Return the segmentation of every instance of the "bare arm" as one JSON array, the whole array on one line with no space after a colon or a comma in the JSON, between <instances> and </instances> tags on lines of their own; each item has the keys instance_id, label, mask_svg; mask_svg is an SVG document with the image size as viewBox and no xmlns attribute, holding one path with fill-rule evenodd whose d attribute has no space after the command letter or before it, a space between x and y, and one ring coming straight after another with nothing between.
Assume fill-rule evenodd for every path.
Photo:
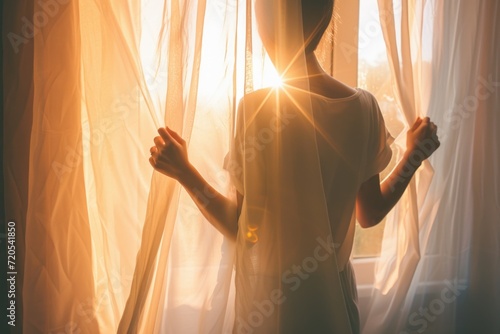
<instances>
[{"instance_id":1,"label":"bare arm","mask_svg":"<svg viewBox=\"0 0 500 334\"><path fill-rule=\"evenodd\" d=\"M380 179L378 174L372 177L362 184L358 192L356 203L356 212L358 220L361 226L366 228L377 225L387 214L394 206L402 196L415 172L420 166L423 160L427 159L440 145L437 135L437 128L435 124L431 122L429 118L420 119L420 117L408 132L407 137L407 150L403 157L396 167L381 185Z\"/></svg>"},{"instance_id":2,"label":"bare arm","mask_svg":"<svg viewBox=\"0 0 500 334\"><path fill-rule=\"evenodd\" d=\"M168 176L174 178L184 187L204 216L215 228L225 235L235 240L238 229L238 219L241 209L242 195L238 193L236 202L222 195L207 182L189 161L187 153L187 147L185 141L175 132L168 128L160 128L157 132L161 135L154 139L155 145L150 149L151 153L150 162L154 169Z\"/></svg>"}]
</instances>

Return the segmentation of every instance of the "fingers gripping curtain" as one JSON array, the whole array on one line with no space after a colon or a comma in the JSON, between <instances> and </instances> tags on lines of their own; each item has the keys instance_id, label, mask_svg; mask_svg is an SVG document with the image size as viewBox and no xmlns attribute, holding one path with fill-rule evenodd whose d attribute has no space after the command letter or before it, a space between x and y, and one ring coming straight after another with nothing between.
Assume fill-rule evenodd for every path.
<instances>
[{"instance_id":1,"label":"fingers gripping curtain","mask_svg":"<svg viewBox=\"0 0 500 334\"><path fill-rule=\"evenodd\" d=\"M411 181L406 191L396 206L387 217L383 240L381 255L376 265L375 284L365 325L363 330L370 333L385 333L394 329L393 325L397 323L401 316L400 312L421 256L419 236L422 213L419 209L423 200L426 196L429 184L432 179L433 171L429 162L425 161L417 172L416 176ZM423 74L422 63L422 35L425 1L401 1L396 11L392 0L378 0L381 27L386 45L387 55L392 75L396 99L400 107L408 128L419 117L424 117L426 113L428 98L427 92L422 92L422 78ZM409 173L414 169L419 157L415 156L410 159L416 164L406 166ZM395 142L404 150L405 142L401 135ZM398 19L400 14L400 33L396 35L396 26Z\"/></svg>"},{"instance_id":2,"label":"fingers gripping curtain","mask_svg":"<svg viewBox=\"0 0 500 334\"><path fill-rule=\"evenodd\" d=\"M400 13L392 6L392 1L379 0L380 17L397 94L403 112L410 122L415 115L428 115L439 127L440 148L430 159L432 173L429 166L417 174L416 190L419 218L409 225L407 221L390 218L384 235L383 252L390 251L397 256L384 255L378 265L376 288L364 329L365 333L382 333L396 331L403 333L440 333L445 332L468 333L475 332L494 333L500 331L500 325L497 314L500 309L498 260L499 239L498 172L498 142L499 69L496 55L500 46L497 23L500 13L498 4L492 1L458 2L423 1L401 2ZM401 27L400 35L393 33L399 14ZM415 114L408 114L408 106L414 105ZM403 248L394 249L395 239ZM388 280L392 277L398 278L398 282ZM410 254L401 257L405 251ZM406 275L400 275L406 269Z\"/></svg>"},{"instance_id":3,"label":"fingers gripping curtain","mask_svg":"<svg viewBox=\"0 0 500 334\"><path fill-rule=\"evenodd\" d=\"M91 135L102 128L102 119L110 114L120 125L105 135L107 140L92 151L90 174L111 165L115 167L95 178L95 216L99 217L93 226L97 235L103 235L104 242L97 254L108 253L114 255L101 265L105 281L114 281L108 277L116 269L122 287L108 287L116 300L98 312L103 324L121 333L178 331L201 326L222 333L226 325L224 308L229 302L232 251L226 240L211 228L176 182L155 172L150 180L151 170L146 155L159 126L168 126L183 136L190 145L190 159L222 192L229 193L227 178L221 177L223 152L229 138L234 86L233 77L227 69L234 69L235 56L231 53L236 33L236 7L234 3L216 2L207 8L205 1L163 1L122 3L118 0L84 5L86 18L91 18L82 33L86 37L89 53L85 55L87 107ZM135 182L135 194L130 190L131 182L124 182L126 175ZM114 189L105 202L99 197L109 189ZM127 194L127 200L117 200L118 194ZM114 224L115 235L109 233L110 224ZM111 237L115 239L111 246L105 241ZM207 11L211 13L211 20L206 21ZM95 41L95 35L101 36L101 41ZM107 311L111 318L103 318ZM144 219L144 225L136 223ZM228 20L219 20L227 15ZM223 37L215 41L214 36Z\"/></svg>"},{"instance_id":4,"label":"fingers gripping curtain","mask_svg":"<svg viewBox=\"0 0 500 334\"><path fill-rule=\"evenodd\" d=\"M158 314L154 311L162 308L160 299L165 298L165 290L168 256L179 203L179 186L173 179L167 178L155 172L152 179L141 245L137 258L131 289L118 330L119 333L129 333L138 331L151 332L159 330L157 321ZM190 139L196 106L201 54L201 45L206 3L202 0L194 3L174 1L165 4L164 22L168 21L169 25L166 31L168 35L167 86L167 92L165 106L165 124L182 134L188 143ZM182 32L183 28L181 17L188 17L190 5L196 6L194 22L190 22L194 37L194 45L185 45ZM183 54L191 47L193 48L192 73L187 70L187 62ZM144 313L145 317L141 324L141 318ZM184 86L187 91L184 95Z\"/></svg>"},{"instance_id":5,"label":"fingers gripping curtain","mask_svg":"<svg viewBox=\"0 0 500 334\"><path fill-rule=\"evenodd\" d=\"M215 332L221 332L224 325L224 306L228 304L231 271L231 248L223 238L207 224L174 182L151 172L148 150L159 126L168 125L191 141L192 159L195 164L202 161L200 171L209 176L221 192L229 193L228 179L222 175L222 162L230 135L231 111L234 104L234 79L231 71L235 65L236 3L216 2L210 8L214 17L209 26L205 22L206 5L204 1L96 1L62 1L34 4L35 20L27 29L37 29L32 36L35 50L33 128L31 134L26 240L24 328L29 332L78 331L84 333L115 332L123 315L121 331L159 331L166 303L178 303L183 291L166 297L164 291L167 285L178 284L181 279L169 271L182 261L184 273L197 266L204 269L183 277L204 277L202 293L191 291L187 298L200 297L192 304L208 306L195 312L196 317L213 306L223 316L201 321L202 325L210 324ZM191 249L182 249L169 258L169 246L175 220L177 233L190 240ZM218 45L202 44L202 37L218 36ZM185 256L196 251L199 255L196 264ZM213 91L198 92L199 80ZM203 253L198 248L200 243L212 252ZM19 8L19 16L28 15ZM193 126L199 130L191 136Z\"/></svg>"},{"instance_id":6,"label":"fingers gripping curtain","mask_svg":"<svg viewBox=\"0 0 500 334\"><path fill-rule=\"evenodd\" d=\"M221 164L227 151L236 96L243 89L235 84L244 81L234 70L240 66L236 58L241 42L236 35L250 6L240 6L238 1L154 1L150 2L109 0L72 2L60 0L49 6L35 3L35 16L47 18L37 23L38 32L34 36L34 103L30 150L24 292L25 330L35 332L79 331L83 333L114 332L170 332L188 331L231 332L234 319L231 284L234 246L208 224L176 182L152 172L148 162L148 150L159 126L168 125L190 142L190 159L221 193L230 194L230 184ZM304 261L314 250L316 237L332 240L321 185L321 177L309 98L284 97L303 121L295 130L304 135L302 162L297 165L282 163L293 158L285 155L282 162L270 165L279 176L269 188L279 192L270 203L291 222L300 223L300 218L312 220L308 240L292 254L280 253L280 266L261 268L286 270L290 265ZM302 295L314 288L314 282L327 282L326 312L333 311L340 332L349 332L350 326L342 296L334 248L331 256L315 273L316 280L302 282ZM294 170L308 172L311 181L299 184L308 191L285 191ZM290 203L276 203L279 198L299 203L312 202L313 211L284 210ZM269 153L283 149L280 138L270 145ZM290 10L286 13L300 23L300 12ZM300 225L292 224L291 235L300 236ZM288 134L283 142L292 145L297 137ZM294 54L295 59L304 70L304 59ZM289 245L280 244L282 250L294 248ZM308 197L310 193L319 194L317 198Z\"/></svg>"}]
</instances>

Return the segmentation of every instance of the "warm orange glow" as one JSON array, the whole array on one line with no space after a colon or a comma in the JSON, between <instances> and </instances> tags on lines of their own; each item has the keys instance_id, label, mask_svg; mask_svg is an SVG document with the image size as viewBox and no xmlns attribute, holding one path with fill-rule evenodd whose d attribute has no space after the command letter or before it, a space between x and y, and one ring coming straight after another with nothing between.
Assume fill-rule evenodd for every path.
<instances>
[{"instance_id":1,"label":"warm orange glow","mask_svg":"<svg viewBox=\"0 0 500 334\"><path fill-rule=\"evenodd\" d=\"M257 225L249 224L247 227L247 231L246 236L249 241L253 243L255 243L258 241L258 237L256 233L257 229L258 231L258 227Z\"/></svg>"}]
</instances>

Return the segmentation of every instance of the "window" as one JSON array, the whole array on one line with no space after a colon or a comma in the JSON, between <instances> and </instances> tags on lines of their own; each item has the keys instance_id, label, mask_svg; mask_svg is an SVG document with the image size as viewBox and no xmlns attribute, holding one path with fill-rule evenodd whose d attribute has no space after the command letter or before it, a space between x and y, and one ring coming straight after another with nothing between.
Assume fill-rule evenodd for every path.
<instances>
[{"instance_id":1,"label":"window","mask_svg":"<svg viewBox=\"0 0 500 334\"><path fill-rule=\"evenodd\" d=\"M396 138L405 128L401 112L394 96L391 79L391 73L388 62L383 34L380 26L378 6L376 1L368 0L360 0L358 42L358 87L370 91L376 98L383 114L386 125L392 136ZM380 253L385 223L385 218L380 224L373 228L363 229L357 223L353 250L353 256L357 258L378 257ZM392 144L393 155L390 163L380 176L382 181L394 167L403 154L397 146Z\"/></svg>"}]
</instances>

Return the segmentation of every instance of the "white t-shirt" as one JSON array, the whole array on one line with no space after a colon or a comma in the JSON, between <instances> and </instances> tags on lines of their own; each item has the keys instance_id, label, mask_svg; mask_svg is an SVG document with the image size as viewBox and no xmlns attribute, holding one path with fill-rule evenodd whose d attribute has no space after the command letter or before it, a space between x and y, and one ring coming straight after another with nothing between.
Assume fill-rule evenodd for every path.
<instances>
[{"instance_id":1,"label":"white t-shirt","mask_svg":"<svg viewBox=\"0 0 500 334\"><path fill-rule=\"evenodd\" d=\"M334 331L347 332L355 330L347 319L352 319L348 300L354 299L351 289L346 289L339 276L348 264L355 229L355 199L361 184L384 169L391 159L390 145L393 140L386 128L376 100L369 92L359 89L349 98L333 99L288 87L283 90L263 89L245 96L239 106L234 142L225 165L235 187L245 198L239 220L236 267L236 315L235 332L295 332Z\"/></svg>"}]
</instances>

